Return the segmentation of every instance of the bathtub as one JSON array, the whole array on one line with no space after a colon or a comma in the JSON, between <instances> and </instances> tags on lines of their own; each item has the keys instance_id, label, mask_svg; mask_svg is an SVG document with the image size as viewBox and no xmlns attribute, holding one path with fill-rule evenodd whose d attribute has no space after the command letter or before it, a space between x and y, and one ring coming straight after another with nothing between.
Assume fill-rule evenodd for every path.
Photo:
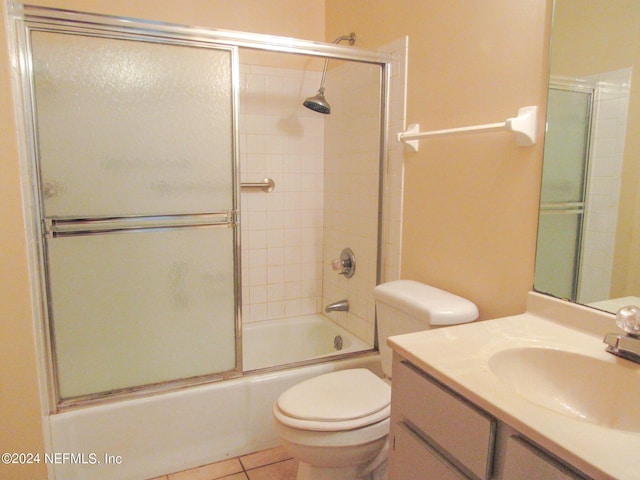
<instances>
[{"instance_id":1,"label":"bathtub","mask_svg":"<svg viewBox=\"0 0 640 480\"><path fill-rule=\"evenodd\" d=\"M243 325L243 368L245 372L274 366L291 364L309 359L326 357L331 355L357 352L372 349L370 345L350 333L323 315L315 314L304 316L250 323Z\"/></svg>"},{"instance_id":2,"label":"bathtub","mask_svg":"<svg viewBox=\"0 0 640 480\"><path fill-rule=\"evenodd\" d=\"M71 410L49 416L50 440L50 452L58 454L48 466L51 478L58 480L142 480L275 446L278 442L272 427L271 407L279 394L296 383L320 374L348 368L367 368L381 376L380 358L376 352L355 354L345 359L329 359L325 362L274 371L260 371L231 380L221 381L160 394ZM331 341L330 352L313 351L315 358L337 353L333 350L334 332L343 335L343 350L363 347L346 332L318 326L318 319L303 318L290 322L283 330L282 320L261 322L248 329L244 344L252 350L254 343L263 344L266 335L290 337L297 343L317 330L327 330ZM268 363L249 356L247 364L252 368L262 368ZM295 324L307 333L291 334ZM277 347L286 350L288 356L291 352L291 348Z\"/></svg>"}]
</instances>

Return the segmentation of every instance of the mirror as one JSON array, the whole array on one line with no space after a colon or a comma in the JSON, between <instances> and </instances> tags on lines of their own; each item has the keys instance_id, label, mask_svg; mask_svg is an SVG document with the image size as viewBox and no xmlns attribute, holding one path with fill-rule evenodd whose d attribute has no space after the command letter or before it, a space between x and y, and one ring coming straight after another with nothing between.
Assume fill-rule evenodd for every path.
<instances>
[{"instance_id":1,"label":"mirror","mask_svg":"<svg viewBox=\"0 0 640 480\"><path fill-rule=\"evenodd\" d=\"M580 0L555 0L551 47L551 61L541 203L534 287L536 291L612 312L627 304L640 304L640 199L636 196L640 181L640 143L633 134L640 131L640 80L632 81L634 67L640 64L640 2L631 0L603 0L587 2Z\"/></svg>"}]
</instances>

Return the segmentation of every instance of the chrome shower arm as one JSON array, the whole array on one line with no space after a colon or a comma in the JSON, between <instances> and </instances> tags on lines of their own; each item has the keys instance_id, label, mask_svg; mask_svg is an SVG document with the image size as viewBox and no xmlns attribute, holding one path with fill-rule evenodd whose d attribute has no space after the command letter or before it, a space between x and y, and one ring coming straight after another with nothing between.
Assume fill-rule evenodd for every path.
<instances>
[{"instance_id":1,"label":"chrome shower arm","mask_svg":"<svg viewBox=\"0 0 640 480\"><path fill-rule=\"evenodd\" d=\"M329 58L327 57L325 60L320 86L315 96L307 98L303 103L304 106L319 113L328 114L330 113L330 106L324 97L326 76ZM337 37L332 43L337 44L343 41L349 41L350 46L354 44L357 36L352 32L350 35Z\"/></svg>"},{"instance_id":2,"label":"chrome shower arm","mask_svg":"<svg viewBox=\"0 0 640 480\"><path fill-rule=\"evenodd\" d=\"M355 44L356 36L355 32L351 32L349 35L345 35L337 37L332 43L334 44L338 44L343 41L348 41L351 46ZM329 58L327 57L325 60L321 82L319 90L320 93L324 93L324 88L327 70Z\"/></svg>"}]
</instances>

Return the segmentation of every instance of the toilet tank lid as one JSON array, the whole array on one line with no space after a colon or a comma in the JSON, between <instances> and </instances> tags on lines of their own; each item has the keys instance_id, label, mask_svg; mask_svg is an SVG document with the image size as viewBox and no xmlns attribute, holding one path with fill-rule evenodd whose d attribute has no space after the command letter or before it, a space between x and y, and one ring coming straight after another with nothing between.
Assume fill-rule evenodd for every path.
<instances>
[{"instance_id":1,"label":"toilet tank lid","mask_svg":"<svg viewBox=\"0 0 640 480\"><path fill-rule=\"evenodd\" d=\"M397 280L378 285L374 289L374 296L377 302L385 303L409 314L424 319L431 325L453 325L471 322L478 318L479 313L476 305L471 301L446 291L412 280Z\"/></svg>"}]
</instances>

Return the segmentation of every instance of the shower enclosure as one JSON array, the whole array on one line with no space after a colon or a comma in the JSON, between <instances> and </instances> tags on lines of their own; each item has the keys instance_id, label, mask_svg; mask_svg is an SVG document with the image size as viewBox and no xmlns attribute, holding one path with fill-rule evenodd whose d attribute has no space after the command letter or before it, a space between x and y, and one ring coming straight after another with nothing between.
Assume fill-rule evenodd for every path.
<instances>
[{"instance_id":1,"label":"shower enclosure","mask_svg":"<svg viewBox=\"0 0 640 480\"><path fill-rule=\"evenodd\" d=\"M351 311L331 313L333 321L363 341L363 351L374 349L375 315L371 289L380 280L381 220L389 57L384 54L344 46L221 31L152 24L148 22L13 5L21 68L33 233L38 258L44 337L49 353L51 398L57 409L119 395L169 389L244 375L242 324L320 314L325 304L349 297ZM337 60L325 79L332 90L332 114L323 116L302 107L302 99L318 85L324 58ZM338 275L329 264L347 246L358 256L358 274L349 280ZM258 188L265 178L276 188ZM301 358L299 362L323 360Z\"/></svg>"}]
</instances>

